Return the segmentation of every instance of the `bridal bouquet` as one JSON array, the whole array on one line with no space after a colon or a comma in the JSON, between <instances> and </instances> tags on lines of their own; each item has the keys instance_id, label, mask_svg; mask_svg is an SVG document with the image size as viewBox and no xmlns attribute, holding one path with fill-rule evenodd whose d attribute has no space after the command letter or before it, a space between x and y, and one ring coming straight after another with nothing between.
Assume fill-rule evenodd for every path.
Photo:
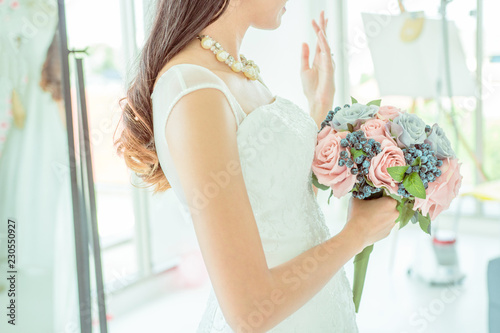
<instances>
[{"instance_id":1,"label":"bridal bouquet","mask_svg":"<svg viewBox=\"0 0 500 333\"><path fill-rule=\"evenodd\" d=\"M398 201L397 208L400 214L396 221L400 223L400 229L410 222L418 223L423 231L430 234L431 222L444 210L448 208L453 198L457 196L461 183L460 165L443 130L436 123L432 126L426 125L417 115L408 113L392 106L380 106L381 99L363 105L352 98L352 105L347 104L330 111L321 126L318 136L312 168L312 182L317 188L330 191L329 202L332 195L339 198L349 193L360 199L373 199L385 196L390 196ZM358 313L369 257L374 245L367 247L354 258L354 272L353 291L355 308Z\"/></svg>"}]
</instances>

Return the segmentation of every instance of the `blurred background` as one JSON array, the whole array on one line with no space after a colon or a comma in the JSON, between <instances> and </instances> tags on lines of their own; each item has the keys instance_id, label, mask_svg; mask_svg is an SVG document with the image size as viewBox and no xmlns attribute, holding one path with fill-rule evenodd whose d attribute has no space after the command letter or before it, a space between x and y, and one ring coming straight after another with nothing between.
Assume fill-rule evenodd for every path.
<instances>
[{"instance_id":1,"label":"blurred background","mask_svg":"<svg viewBox=\"0 0 500 333\"><path fill-rule=\"evenodd\" d=\"M119 103L135 73L135 64L154 15L154 0L4 0L0 2L0 299L2 310L9 304L8 257L9 224L16 224L17 326L10 325L2 312L0 332L195 332L211 287L192 227L184 221L176 198L172 190L153 196L150 191L133 186L139 182L114 151L113 134L121 114ZM307 100L303 94L299 73L302 41L314 48L317 40L310 21L324 9L329 22L327 36L334 53L337 90L334 105L345 105L352 95L362 103L381 98L384 104L396 105L419 115L428 123L439 122L450 139L462 164L463 183L459 196L435 222L432 237L425 235L412 223L374 246L358 320L360 332L500 332L500 211L500 35L500 3L495 0L411 0L401 1L377 0L289 0L280 28L269 32L249 28L240 51L259 65L264 81L273 92L307 109ZM318 199L333 234L340 231L346 218L347 199L327 201L328 193L319 192ZM352 261L345 266L348 277L352 277Z\"/></svg>"}]
</instances>

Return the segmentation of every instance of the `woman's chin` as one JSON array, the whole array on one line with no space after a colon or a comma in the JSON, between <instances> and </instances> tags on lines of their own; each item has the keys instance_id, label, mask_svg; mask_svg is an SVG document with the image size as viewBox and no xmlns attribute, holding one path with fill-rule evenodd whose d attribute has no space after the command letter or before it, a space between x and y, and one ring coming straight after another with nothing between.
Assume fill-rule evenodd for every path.
<instances>
[{"instance_id":1,"label":"woman's chin","mask_svg":"<svg viewBox=\"0 0 500 333\"><path fill-rule=\"evenodd\" d=\"M266 24L254 25L252 25L252 27L257 29L264 30L274 30L280 27L281 23L281 15L278 15L278 16L272 23L270 22Z\"/></svg>"}]
</instances>

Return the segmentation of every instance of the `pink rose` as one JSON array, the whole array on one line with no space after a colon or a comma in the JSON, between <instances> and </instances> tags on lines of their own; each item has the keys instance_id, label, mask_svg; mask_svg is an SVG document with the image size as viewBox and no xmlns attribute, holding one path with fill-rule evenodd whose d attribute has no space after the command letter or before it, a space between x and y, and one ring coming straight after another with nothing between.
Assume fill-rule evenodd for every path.
<instances>
[{"instance_id":1,"label":"pink rose","mask_svg":"<svg viewBox=\"0 0 500 333\"><path fill-rule=\"evenodd\" d=\"M338 163L341 151L348 151L347 149L340 146L340 140L345 137L348 133L347 131L338 133L323 129L318 136L318 142L315 151L314 159L312 165L312 169L317 178L320 183L331 187L333 191L333 195L338 198L342 197L352 189L356 180L356 175L351 174L350 169L345 166L339 166Z\"/></svg>"},{"instance_id":2,"label":"pink rose","mask_svg":"<svg viewBox=\"0 0 500 333\"><path fill-rule=\"evenodd\" d=\"M334 128L329 126L325 126L318 134L317 139L319 141L323 139L329 134L335 134L339 136L340 136L341 139L345 138L350 132L348 131L343 131L339 132L334 129Z\"/></svg>"},{"instance_id":3,"label":"pink rose","mask_svg":"<svg viewBox=\"0 0 500 333\"><path fill-rule=\"evenodd\" d=\"M463 177L460 173L461 162L459 164L457 159L448 159L443 159L443 164L440 168L442 174L435 181L430 183L426 191L426 199L415 198L414 210L421 209L422 215L426 216L428 213L432 221L443 211L449 207L452 200L457 196Z\"/></svg>"},{"instance_id":4,"label":"pink rose","mask_svg":"<svg viewBox=\"0 0 500 333\"><path fill-rule=\"evenodd\" d=\"M336 132L332 127L328 126L324 126L324 128L318 133L317 140L319 141L324 139L328 134L332 133L336 133Z\"/></svg>"},{"instance_id":5,"label":"pink rose","mask_svg":"<svg viewBox=\"0 0 500 333\"><path fill-rule=\"evenodd\" d=\"M378 188L385 187L393 194L397 194L398 184L390 175L387 170L387 168L395 166L405 166L406 164L403 152L400 148L393 144L393 140L386 140L381 143L382 152L373 157L369 168L368 179Z\"/></svg>"},{"instance_id":6,"label":"pink rose","mask_svg":"<svg viewBox=\"0 0 500 333\"><path fill-rule=\"evenodd\" d=\"M401 109L397 108L393 106L381 106L376 116L380 119L385 120L387 121L392 120L398 116L402 113Z\"/></svg>"},{"instance_id":7,"label":"pink rose","mask_svg":"<svg viewBox=\"0 0 500 333\"><path fill-rule=\"evenodd\" d=\"M397 145L395 141L392 138L389 131L386 126L387 123L388 122L380 119L372 119L367 121L362 125L360 129L365 133L366 138L372 138L380 143L386 139L390 141L395 145Z\"/></svg>"}]
</instances>

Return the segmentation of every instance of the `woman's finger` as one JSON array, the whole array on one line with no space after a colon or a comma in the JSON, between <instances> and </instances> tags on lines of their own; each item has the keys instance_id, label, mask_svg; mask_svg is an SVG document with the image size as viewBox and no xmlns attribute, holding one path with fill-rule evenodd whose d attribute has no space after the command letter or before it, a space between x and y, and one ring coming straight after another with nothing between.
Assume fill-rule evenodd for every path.
<instances>
[{"instance_id":1,"label":"woman's finger","mask_svg":"<svg viewBox=\"0 0 500 333\"><path fill-rule=\"evenodd\" d=\"M318 40L316 46L316 53L317 55L320 51L321 53L320 40L319 42L320 36L319 36L321 29L318 24L317 24L315 20L313 20L313 27L318 38Z\"/></svg>"},{"instance_id":2,"label":"woman's finger","mask_svg":"<svg viewBox=\"0 0 500 333\"><path fill-rule=\"evenodd\" d=\"M309 69L309 48L307 43L302 43L302 52L301 63L301 67L302 71L305 71Z\"/></svg>"},{"instance_id":3,"label":"woman's finger","mask_svg":"<svg viewBox=\"0 0 500 333\"><path fill-rule=\"evenodd\" d=\"M324 10L322 10L320 14L320 21L321 27L323 27L324 30L325 24Z\"/></svg>"},{"instance_id":4,"label":"woman's finger","mask_svg":"<svg viewBox=\"0 0 500 333\"><path fill-rule=\"evenodd\" d=\"M321 29L323 29L323 30L326 36L326 25L328 21L328 19L326 19L323 23L323 28L321 28L315 20L313 18L313 27L316 33L318 34Z\"/></svg>"},{"instance_id":5,"label":"woman's finger","mask_svg":"<svg viewBox=\"0 0 500 333\"><path fill-rule=\"evenodd\" d=\"M321 51L329 55L330 55L331 52L330 47L327 40L323 30L321 30L320 33L320 41Z\"/></svg>"},{"instance_id":6,"label":"woman's finger","mask_svg":"<svg viewBox=\"0 0 500 333\"><path fill-rule=\"evenodd\" d=\"M319 32L321 29L314 19L312 21L313 29L314 29L316 33L320 33Z\"/></svg>"},{"instance_id":7,"label":"woman's finger","mask_svg":"<svg viewBox=\"0 0 500 333\"><path fill-rule=\"evenodd\" d=\"M318 40L320 47L322 55L327 53L327 49L324 42L325 38L323 31L321 30L319 34L319 40Z\"/></svg>"}]
</instances>

